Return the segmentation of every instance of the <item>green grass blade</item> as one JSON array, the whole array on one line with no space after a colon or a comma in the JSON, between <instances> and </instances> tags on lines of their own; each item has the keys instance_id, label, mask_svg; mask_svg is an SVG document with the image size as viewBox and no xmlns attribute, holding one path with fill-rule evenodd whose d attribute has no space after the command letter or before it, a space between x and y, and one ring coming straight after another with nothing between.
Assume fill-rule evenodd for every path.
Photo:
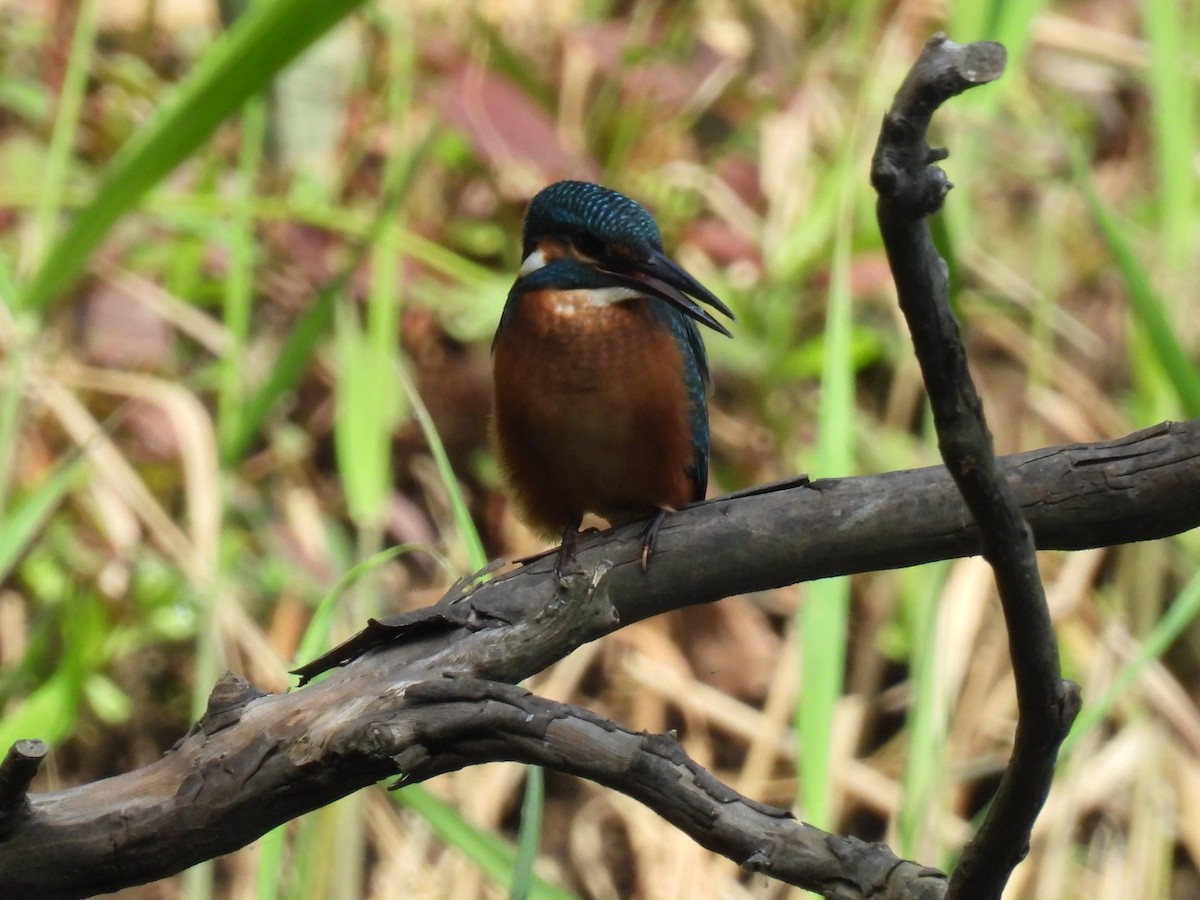
<instances>
[{"instance_id":1,"label":"green grass blade","mask_svg":"<svg viewBox=\"0 0 1200 900\"><path fill-rule=\"evenodd\" d=\"M371 276L364 327L360 325L355 311L343 305L335 319L339 362L334 437L349 510L357 525L375 534L381 529L393 480L391 461L391 436L397 421L403 416L402 396L396 392L381 392L378 386L388 382L399 358L395 339L399 329L400 302L397 290L401 258L393 249L402 231L400 214L385 216L372 248ZM409 115L415 57L406 16L398 13L390 19L389 46L393 60L387 95L388 118L398 134ZM384 194L393 197L405 191L421 147L391 153L386 161L383 177Z\"/></svg>"},{"instance_id":2,"label":"green grass blade","mask_svg":"<svg viewBox=\"0 0 1200 900\"><path fill-rule=\"evenodd\" d=\"M0 582L7 578L14 566L31 544L44 524L63 500L83 465L84 457L80 454L61 464L57 470L25 497L14 503L3 519L3 526L0 530Z\"/></svg>"},{"instance_id":3,"label":"green grass blade","mask_svg":"<svg viewBox=\"0 0 1200 900\"><path fill-rule=\"evenodd\" d=\"M74 727L82 699L76 677L64 671L57 673L34 691L12 713L6 714L0 724L0 747L8 748L17 740L37 738L53 746L61 744L70 734Z\"/></svg>"},{"instance_id":4,"label":"green grass blade","mask_svg":"<svg viewBox=\"0 0 1200 900\"><path fill-rule=\"evenodd\" d=\"M1105 720L1118 700L1127 695L1130 687L1148 664L1161 658L1171 646L1195 620L1200 613L1200 573L1186 585L1169 605L1166 614L1155 625L1143 641L1134 657L1125 664L1115 677L1111 686L1101 698L1087 700L1061 748L1060 763L1068 756L1079 742Z\"/></svg>"},{"instance_id":5,"label":"green grass blade","mask_svg":"<svg viewBox=\"0 0 1200 900\"><path fill-rule=\"evenodd\" d=\"M465 820L454 808L433 796L420 785L413 785L392 793L398 803L420 814L443 840L457 848L478 865L490 877L499 883L511 885L511 880L516 864L517 851L510 842L491 832L475 827ZM528 900L576 900L576 894L554 886L534 876L529 886Z\"/></svg>"},{"instance_id":6,"label":"green grass blade","mask_svg":"<svg viewBox=\"0 0 1200 900\"><path fill-rule=\"evenodd\" d=\"M394 346L378 347L359 323L356 311L348 301L337 304L334 329L338 360L335 399L334 437L339 471L349 513L357 527L374 533L381 527L386 512L392 480L390 437L399 411L396 394L379 390L379 385L388 382L384 374L394 366L396 351Z\"/></svg>"},{"instance_id":7,"label":"green grass blade","mask_svg":"<svg viewBox=\"0 0 1200 900\"><path fill-rule=\"evenodd\" d=\"M273 829L262 837L256 844L258 851L257 867L258 873L255 889L256 900L275 900L280 894L280 883L286 850L288 822Z\"/></svg>"},{"instance_id":8,"label":"green grass blade","mask_svg":"<svg viewBox=\"0 0 1200 900\"><path fill-rule=\"evenodd\" d=\"M213 45L162 111L118 152L110 164L97 192L51 249L25 290L23 301L30 308L43 311L78 278L89 257L121 216L133 208L148 190L197 150L225 120L242 107L246 100L265 89L277 73L307 47L363 2L359 0L279 0L257 4L236 22L234 26Z\"/></svg>"},{"instance_id":9,"label":"green grass blade","mask_svg":"<svg viewBox=\"0 0 1200 900\"><path fill-rule=\"evenodd\" d=\"M1035 20L1046 0L1001 0L993 5L991 19L985 38L1002 43L1007 51L1009 72L1019 72L1024 70L1024 60L1028 49L1032 44L1035 31L1034 26ZM998 92L985 92L985 102L997 104L1002 95Z\"/></svg>"},{"instance_id":10,"label":"green grass blade","mask_svg":"<svg viewBox=\"0 0 1200 900\"><path fill-rule=\"evenodd\" d=\"M833 797L831 763L834 712L843 689L849 619L850 582L847 578L832 578L810 584L801 614L801 691L797 701L796 728L801 762L803 816L818 827L831 826ZM829 304L825 328L825 356L822 379L816 471L826 474L850 475L853 467L854 372L853 368L850 269L852 191L849 172L844 170L841 210L837 225Z\"/></svg>"},{"instance_id":11,"label":"green grass blade","mask_svg":"<svg viewBox=\"0 0 1200 900\"><path fill-rule=\"evenodd\" d=\"M423 552L431 555L449 574L453 571L448 561L427 546L419 544L402 544L385 549L362 561L343 574L334 586L320 601L298 646L295 657L297 661L304 661L312 658L327 649L329 636L337 606L337 601L348 588L364 576L388 561L398 556L413 552Z\"/></svg>"},{"instance_id":12,"label":"green grass blade","mask_svg":"<svg viewBox=\"0 0 1200 900\"><path fill-rule=\"evenodd\" d=\"M1154 128L1158 178L1159 227L1166 259L1171 265L1180 266L1194 257L1196 175L1193 163L1197 136L1195 91L1196 41L1195 4L1190 4L1193 14L1189 23L1188 4L1170 0L1146 0L1141 6L1145 33L1150 43L1149 76L1153 99L1149 106Z\"/></svg>"},{"instance_id":13,"label":"green grass blade","mask_svg":"<svg viewBox=\"0 0 1200 900\"><path fill-rule=\"evenodd\" d=\"M249 399L225 450L227 463L241 458L248 450L271 411L282 396L295 387L306 368L318 343L329 331L333 318L336 300L372 249L388 231L389 221L404 197L420 162L433 144L436 131L431 128L408 161L402 176L398 177L396 189L385 197L372 223L340 272L320 290L312 304L292 329L266 381Z\"/></svg>"},{"instance_id":14,"label":"green grass blade","mask_svg":"<svg viewBox=\"0 0 1200 900\"><path fill-rule=\"evenodd\" d=\"M909 716L909 739L902 803L898 816L899 852L909 858L924 858L941 848L936 825L941 814L948 717L950 698L943 697L939 691L937 634L941 609L939 599L946 582L947 564L936 564L907 570L902 578L910 603L912 641L909 656L909 666L913 700Z\"/></svg>"},{"instance_id":15,"label":"green grass blade","mask_svg":"<svg viewBox=\"0 0 1200 900\"><path fill-rule=\"evenodd\" d=\"M260 96L246 104L242 121L243 130L237 170L240 191L227 233L230 255L230 265L225 281L223 300L224 323L229 337L229 347L220 362L218 402L218 438L223 460L229 462L231 444L240 431L240 421L243 415L245 391L245 350L250 333L254 293L254 271L257 249L253 212L255 175L264 152L268 116L267 103Z\"/></svg>"},{"instance_id":16,"label":"green grass blade","mask_svg":"<svg viewBox=\"0 0 1200 900\"><path fill-rule=\"evenodd\" d=\"M79 6L53 132L46 159L46 169L41 183L35 220L36 229L26 257L27 271L35 270L55 236L66 182L77 135L97 29L97 0L86 0Z\"/></svg>"},{"instance_id":17,"label":"green grass blade","mask_svg":"<svg viewBox=\"0 0 1200 900\"><path fill-rule=\"evenodd\" d=\"M539 766L526 766L526 781L521 813L521 821L516 858L514 862L510 892L510 900L528 900L534 880L534 868L541 838L544 801L544 770Z\"/></svg>"},{"instance_id":18,"label":"green grass blade","mask_svg":"<svg viewBox=\"0 0 1200 900\"><path fill-rule=\"evenodd\" d=\"M1200 373L1177 338L1178 332L1171 321L1167 305L1153 286L1149 275L1119 223L1097 192L1089 170L1077 151L1074 155L1076 174L1093 217L1124 279L1135 318L1155 351L1150 362L1158 367L1173 387L1180 405L1189 417L1200 417Z\"/></svg>"},{"instance_id":19,"label":"green grass blade","mask_svg":"<svg viewBox=\"0 0 1200 900\"><path fill-rule=\"evenodd\" d=\"M448 494L454 519L468 550L469 563L473 570L482 569L488 562L483 546L449 459L431 416L404 366L397 368L402 385L412 405L413 412L423 432L440 475Z\"/></svg>"},{"instance_id":20,"label":"green grass blade","mask_svg":"<svg viewBox=\"0 0 1200 900\"><path fill-rule=\"evenodd\" d=\"M102 601L86 592L68 588L61 613L61 653L57 655L55 672L0 721L0 746L6 749L18 739L38 738L52 745L59 745L74 732L85 699L84 688L86 681L103 663L100 647L111 626L105 613Z\"/></svg>"},{"instance_id":21,"label":"green grass blade","mask_svg":"<svg viewBox=\"0 0 1200 900\"><path fill-rule=\"evenodd\" d=\"M17 316L15 333L6 349L6 364L2 370L3 384L0 388L0 522L4 522L10 492L12 488L12 468L17 454L17 437L20 429L29 353L28 329L24 325L25 316ZM5 292L4 285L0 283L0 297L11 296Z\"/></svg>"},{"instance_id":22,"label":"green grass blade","mask_svg":"<svg viewBox=\"0 0 1200 900\"><path fill-rule=\"evenodd\" d=\"M957 41L965 42L985 39L990 29L993 13L993 4L985 2L974 2L972 3L954 3L950 5L946 31Z\"/></svg>"}]
</instances>

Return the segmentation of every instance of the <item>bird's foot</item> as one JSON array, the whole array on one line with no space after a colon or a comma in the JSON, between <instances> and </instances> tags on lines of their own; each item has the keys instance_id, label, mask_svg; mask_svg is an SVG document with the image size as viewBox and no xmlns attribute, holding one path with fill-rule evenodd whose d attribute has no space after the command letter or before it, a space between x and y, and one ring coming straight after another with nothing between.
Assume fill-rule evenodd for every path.
<instances>
[{"instance_id":1,"label":"bird's foot","mask_svg":"<svg viewBox=\"0 0 1200 900\"><path fill-rule=\"evenodd\" d=\"M553 569L555 576L561 583L567 575L582 571L581 567L575 557L573 551L567 550L564 546L560 546Z\"/></svg>"},{"instance_id":2,"label":"bird's foot","mask_svg":"<svg viewBox=\"0 0 1200 900\"><path fill-rule=\"evenodd\" d=\"M643 572L647 572L650 560L653 554L659 530L669 511L665 509L658 509L649 519L642 531L643 543L642 547L641 562Z\"/></svg>"},{"instance_id":3,"label":"bird's foot","mask_svg":"<svg viewBox=\"0 0 1200 900\"><path fill-rule=\"evenodd\" d=\"M563 531L562 541L557 554L553 572L561 583L567 574L579 570L579 565L575 557L575 551L579 533L578 526L578 521L569 524Z\"/></svg>"},{"instance_id":4,"label":"bird's foot","mask_svg":"<svg viewBox=\"0 0 1200 900\"><path fill-rule=\"evenodd\" d=\"M512 562L517 565L526 566L544 559L553 554L556 558L555 571L557 575L561 566L566 565L576 565L573 551L564 560L561 547L543 550L533 554L513 559ZM599 533L601 529L590 527L579 532L582 536Z\"/></svg>"}]
</instances>

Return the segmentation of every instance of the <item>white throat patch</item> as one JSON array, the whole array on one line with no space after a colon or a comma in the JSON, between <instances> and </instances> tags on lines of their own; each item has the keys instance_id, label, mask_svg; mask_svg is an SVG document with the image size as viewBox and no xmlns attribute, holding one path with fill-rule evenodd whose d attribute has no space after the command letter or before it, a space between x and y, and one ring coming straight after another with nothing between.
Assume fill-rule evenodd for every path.
<instances>
[{"instance_id":1,"label":"white throat patch","mask_svg":"<svg viewBox=\"0 0 1200 900\"><path fill-rule=\"evenodd\" d=\"M554 292L552 309L555 314L561 316L572 316L590 309L595 309L641 297L643 293L621 285L596 289L582 289Z\"/></svg>"},{"instance_id":2,"label":"white throat patch","mask_svg":"<svg viewBox=\"0 0 1200 900\"><path fill-rule=\"evenodd\" d=\"M612 286L603 288L577 291L593 306L603 306L637 298L643 296L641 292L629 287L621 286Z\"/></svg>"}]
</instances>

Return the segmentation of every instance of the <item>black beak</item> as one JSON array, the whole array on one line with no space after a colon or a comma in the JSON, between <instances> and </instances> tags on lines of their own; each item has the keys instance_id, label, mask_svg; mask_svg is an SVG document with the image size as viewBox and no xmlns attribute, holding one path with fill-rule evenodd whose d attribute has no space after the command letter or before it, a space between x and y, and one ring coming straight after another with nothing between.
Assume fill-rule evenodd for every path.
<instances>
[{"instance_id":1,"label":"black beak","mask_svg":"<svg viewBox=\"0 0 1200 900\"><path fill-rule=\"evenodd\" d=\"M652 249L647 257L633 261L621 260L619 267L611 267L608 260L599 261L598 268L630 287L666 301L690 317L727 336L732 336L728 329L696 301L704 302L731 319L735 318L730 309L716 296L680 266L660 251Z\"/></svg>"}]
</instances>

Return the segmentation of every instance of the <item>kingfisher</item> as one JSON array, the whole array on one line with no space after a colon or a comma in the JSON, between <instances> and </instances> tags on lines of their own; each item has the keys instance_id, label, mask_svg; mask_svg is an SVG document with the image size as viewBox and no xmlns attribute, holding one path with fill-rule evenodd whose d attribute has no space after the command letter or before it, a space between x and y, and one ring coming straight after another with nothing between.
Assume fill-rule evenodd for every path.
<instances>
[{"instance_id":1,"label":"kingfisher","mask_svg":"<svg viewBox=\"0 0 1200 900\"><path fill-rule=\"evenodd\" d=\"M531 200L524 218L522 264L506 301L492 345L494 373L493 438L500 464L514 495L519 518L547 539L562 536L554 571L560 576L573 555L583 515L594 512L615 526L644 519L642 569L647 568L665 514L705 496L709 466L708 361L698 322L730 337L730 331L701 304L706 304L733 320L733 314L722 301L664 253L661 231L645 207L616 191L590 182L561 181L543 189Z\"/></svg>"}]
</instances>

